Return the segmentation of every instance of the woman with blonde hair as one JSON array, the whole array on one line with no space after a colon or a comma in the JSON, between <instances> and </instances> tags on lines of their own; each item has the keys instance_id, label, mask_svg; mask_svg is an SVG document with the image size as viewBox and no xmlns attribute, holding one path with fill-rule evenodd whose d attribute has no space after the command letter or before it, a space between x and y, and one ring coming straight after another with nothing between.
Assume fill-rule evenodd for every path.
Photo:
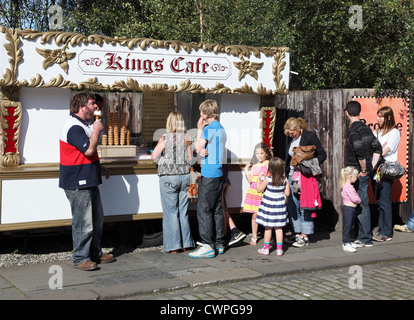
<instances>
[{"instance_id":1,"label":"woman with blonde hair","mask_svg":"<svg viewBox=\"0 0 414 320\"><path fill-rule=\"evenodd\" d=\"M180 112L175 111L170 113L167 119L166 124L167 133L161 137L151 156L154 161L158 164L158 170L161 198L161 202L163 210L163 252L169 252L176 253L181 250L194 247L194 241L192 237L187 210L189 202L187 195L190 183L191 152L190 143L188 136L185 132L184 120Z\"/></svg>"},{"instance_id":2,"label":"woman with blonde hair","mask_svg":"<svg viewBox=\"0 0 414 320\"><path fill-rule=\"evenodd\" d=\"M400 132L396 127L393 111L390 106L384 106L377 111L377 121L379 125L378 129L373 131L382 146L382 158L386 161L390 161L392 162L397 161L399 141L400 141ZM379 212L378 228L377 232L373 235L372 239L376 241L388 241L392 240L392 203L391 196L393 180L382 180L377 182L377 192L376 192L378 212Z\"/></svg>"},{"instance_id":3,"label":"woman with blonde hair","mask_svg":"<svg viewBox=\"0 0 414 320\"><path fill-rule=\"evenodd\" d=\"M289 146L286 164L289 165L288 174L290 188L292 191L292 176L296 168L290 164L293 154L293 148L299 146L306 146L313 145L316 147L315 156L318 160L320 166L326 159L326 153L323 148L317 135L313 132L307 130L306 121L302 118L290 117L285 123L284 128L284 132L288 137ZM306 209L301 209L300 204L300 197L297 193L291 192L287 200L289 216L296 234L295 242L293 244L294 247L301 247L309 245L308 235L313 234L314 232L314 223L311 215L311 211Z\"/></svg>"}]
</instances>

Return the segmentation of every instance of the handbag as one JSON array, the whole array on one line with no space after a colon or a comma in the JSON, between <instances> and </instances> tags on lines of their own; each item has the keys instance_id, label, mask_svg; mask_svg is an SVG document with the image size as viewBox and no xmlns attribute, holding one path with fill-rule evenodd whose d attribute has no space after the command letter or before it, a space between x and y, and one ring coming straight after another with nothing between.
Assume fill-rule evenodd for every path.
<instances>
[{"instance_id":1,"label":"handbag","mask_svg":"<svg viewBox=\"0 0 414 320\"><path fill-rule=\"evenodd\" d=\"M198 193L198 185L199 181L201 178L201 172L196 171L192 166L190 169L190 185L188 191L187 196L191 201L192 202L193 200L197 201Z\"/></svg>"},{"instance_id":2,"label":"handbag","mask_svg":"<svg viewBox=\"0 0 414 320\"><path fill-rule=\"evenodd\" d=\"M187 196L191 201L191 203L194 199L196 202L198 195L198 185L199 181L201 178L201 172L198 170L196 170L194 165L193 164L190 168L190 183L188 191ZM191 150L188 135L186 134L187 138L187 142L188 156L190 162L192 162Z\"/></svg>"},{"instance_id":3,"label":"handbag","mask_svg":"<svg viewBox=\"0 0 414 320\"><path fill-rule=\"evenodd\" d=\"M302 146L294 147L293 150L293 154L291 162L291 165L294 167L302 161L305 160L309 160L313 158L315 153L316 147L315 145L310 145L308 146Z\"/></svg>"},{"instance_id":4,"label":"handbag","mask_svg":"<svg viewBox=\"0 0 414 320\"><path fill-rule=\"evenodd\" d=\"M384 163L379 166L377 173L379 173L379 176L380 180L395 180L401 178L406 172L405 168L397 161L385 161Z\"/></svg>"}]
</instances>

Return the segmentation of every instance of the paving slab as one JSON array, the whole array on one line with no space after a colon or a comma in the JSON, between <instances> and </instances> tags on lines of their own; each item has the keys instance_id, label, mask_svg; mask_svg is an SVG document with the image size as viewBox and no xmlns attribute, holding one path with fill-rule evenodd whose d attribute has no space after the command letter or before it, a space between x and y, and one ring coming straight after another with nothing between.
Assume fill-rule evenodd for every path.
<instances>
[{"instance_id":1,"label":"paving slab","mask_svg":"<svg viewBox=\"0 0 414 320\"><path fill-rule=\"evenodd\" d=\"M8 288L13 287L13 285L11 283L1 276L1 268L0 270L0 290Z\"/></svg>"},{"instance_id":2,"label":"paving slab","mask_svg":"<svg viewBox=\"0 0 414 320\"><path fill-rule=\"evenodd\" d=\"M170 271L171 274L177 277L181 277L195 275L205 273L211 273L216 272L219 270L217 268L209 266L205 267L189 268L188 268L181 270L176 270Z\"/></svg>"},{"instance_id":3,"label":"paving slab","mask_svg":"<svg viewBox=\"0 0 414 320\"><path fill-rule=\"evenodd\" d=\"M157 279L171 279L175 277L169 273L163 271L155 268L151 268L153 269L137 270L124 272L99 276L95 276L94 279L97 283L104 287L106 286L127 284L128 283L136 283L145 281L149 281Z\"/></svg>"},{"instance_id":4,"label":"paving slab","mask_svg":"<svg viewBox=\"0 0 414 320\"><path fill-rule=\"evenodd\" d=\"M126 271L137 270L142 270L154 268L154 264L149 263L143 259L138 255L130 254L132 253L127 253L116 257L116 261L112 263L102 263L98 265L100 269L91 273L92 276L108 274L113 273L121 273Z\"/></svg>"},{"instance_id":5,"label":"paving slab","mask_svg":"<svg viewBox=\"0 0 414 320\"><path fill-rule=\"evenodd\" d=\"M49 281L53 281L52 277L58 273L54 269L56 265L61 268L62 278L62 283L63 287L84 285L85 284L90 284L94 282L87 274L86 272L75 269L72 267L68 267L65 263L53 262L45 263L28 265L11 268L4 268L0 269L0 275L20 290L30 295L31 292L48 291L50 290Z\"/></svg>"},{"instance_id":6,"label":"paving slab","mask_svg":"<svg viewBox=\"0 0 414 320\"><path fill-rule=\"evenodd\" d=\"M45 291L35 293L31 293L30 300L97 300L101 297L93 290L87 286L78 286L76 287L68 288Z\"/></svg>"},{"instance_id":7,"label":"paving slab","mask_svg":"<svg viewBox=\"0 0 414 320\"><path fill-rule=\"evenodd\" d=\"M0 300L23 300L27 299L27 296L23 295L20 291L13 287L9 288L0 289Z\"/></svg>"},{"instance_id":8,"label":"paving slab","mask_svg":"<svg viewBox=\"0 0 414 320\"><path fill-rule=\"evenodd\" d=\"M148 251L136 253L133 253L134 256L139 256L143 260L155 267L169 272L169 271L189 269L207 267L208 263L205 262L209 259L199 259L189 258L187 252L175 253L177 254L169 253L163 253L159 250L154 250L152 251Z\"/></svg>"}]
</instances>

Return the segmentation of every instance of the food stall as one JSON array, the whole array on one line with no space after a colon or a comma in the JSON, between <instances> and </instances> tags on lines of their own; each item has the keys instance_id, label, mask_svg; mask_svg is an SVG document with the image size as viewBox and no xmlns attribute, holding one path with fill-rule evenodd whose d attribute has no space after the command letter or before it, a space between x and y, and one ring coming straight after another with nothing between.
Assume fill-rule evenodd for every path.
<instances>
[{"instance_id":1,"label":"food stall","mask_svg":"<svg viewBox=\"0 0 414 320\"><path fill-rule=\"evenodd\" d=\"M195 137L199 103L208 98L216 99L220 107L220 120L227 132L227 155L231 185L227 198L228 207L234 212L240 211L248 186L243 176L243 167L252 157L254 145L262 139L271 145L275 116L275 107L263 102L277 94L288 95L289 75L289 48L271 47L226 46L218 44L189 43L139 38L112 38L100 35L86 36L76 33L10 29L0 26L1 149L0 170L0 231L66 226L71 224L70 207L63 190L58 187L59 165L59 138L61 129L68 116L71 97L79 91L96 92L102 99L102 120L106 128L99 149L101 161L111 172L111 177L100 186L106 221L116 221L161 218L162 213L156 164L150 159L150 152L164 129L167 115L175 109L183 114L190 137Z\"/></svg>"}]
</instances>

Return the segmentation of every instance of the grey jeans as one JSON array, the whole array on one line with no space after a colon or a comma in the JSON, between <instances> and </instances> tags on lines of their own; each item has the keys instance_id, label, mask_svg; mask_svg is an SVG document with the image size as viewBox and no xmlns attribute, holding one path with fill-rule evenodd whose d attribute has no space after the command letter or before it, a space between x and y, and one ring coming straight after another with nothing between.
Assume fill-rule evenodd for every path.
<instances>
[{"instance_id":1,"label":"grey jeans","mask_svg":"<svg viewBox=\"0 0 414 320\"><path fill-rule=\"evenodd\" d=\"M97 260L102 256L101 245L101 241L103 225L103 209L99 189L97 186L85 189L64 190L71 206L72 216L72 229L73 251L73 261L74 265L90 260Z\"/></svg>"}]
</instances>

